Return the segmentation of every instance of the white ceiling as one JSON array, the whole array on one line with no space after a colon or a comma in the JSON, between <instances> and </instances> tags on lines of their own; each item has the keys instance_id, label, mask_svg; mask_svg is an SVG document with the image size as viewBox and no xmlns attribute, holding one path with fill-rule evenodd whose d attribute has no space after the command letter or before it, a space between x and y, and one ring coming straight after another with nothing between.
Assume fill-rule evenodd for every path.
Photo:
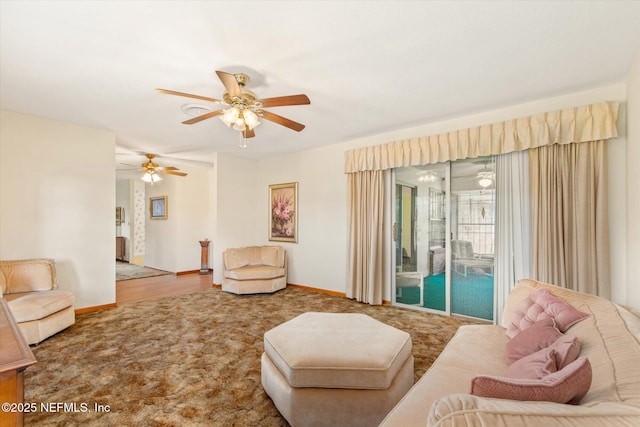
<instances>
[{"instance_id":1,"label":"white ceiling","mask_svg":"<svg viewBox=\"0 0 640 427\"><path fill-rule=\"evenodd\" d=\"M337 143L356 138L623 81L640 49L640 1L255 1L0 1L0 104L1 108L114 131L119 153L152 152L168 157L209 162L216 151L257 158ZM312 105L272 108L271 111L307 125L300 134L270 122L261 124L245 150L237 148L238 134L215 117L190 126L180 123L188 118L180 108L193 100L154 92L159 87L221 99L223 87L213 71L246 72L253 80L246 86L262 98L302 93L310 97ZM120 160L138 163L140 156Z\"/></svg>"}]
</instances>

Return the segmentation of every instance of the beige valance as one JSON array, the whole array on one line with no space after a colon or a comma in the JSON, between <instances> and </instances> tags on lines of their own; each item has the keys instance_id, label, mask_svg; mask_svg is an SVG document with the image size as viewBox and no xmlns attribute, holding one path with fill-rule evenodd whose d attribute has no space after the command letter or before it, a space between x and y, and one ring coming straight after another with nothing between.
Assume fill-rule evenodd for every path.
<instances>
[{"instance_id":1,"label":"beige valance","mask_svg":"<svg viewBox=\"0 0 640 427\"><path fill-rule=\"evenodd\" d=\"M383 170L398 167L414 166L468 158L509 153L552 144L564 144L609 139L618 135L617 130L618 102L603 102L585 106L543 113L507 121L430 136L402 140L380 145L346 151L345 174L368 170Z\"/></svg>"}]
</instances>

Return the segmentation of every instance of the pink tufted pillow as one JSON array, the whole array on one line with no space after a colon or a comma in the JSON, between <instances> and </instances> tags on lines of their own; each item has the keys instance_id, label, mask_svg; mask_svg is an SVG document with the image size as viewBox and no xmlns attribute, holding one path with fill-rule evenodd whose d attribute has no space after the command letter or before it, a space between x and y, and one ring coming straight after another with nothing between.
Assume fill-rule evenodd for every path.
<instances>
[{"instance_id":1,"label":"pink tufted pillow","mask_svg":"<svg viewBox=\"0 0 640 427\"><path fill-rule=\"evenodd\" d=\"M506 345L505 350L506 361L510 364L524 357L534 353L551 345L563 335L555 326L554 320L550 318L545 318L538 321L512 338Z\"/></svg>"},{"instance_id":2,"label":"pink tufted pillow","mask_svg":"<svg viewBox=\"0 0 640 427\"><path fill-rule=\"evenodd\" d=\"M551 318L555 320L557 328L563 333L571 326L589 315L572 307L550 293L548 289L539 289L520 302L507 329L506 333L509 338L513 338L520 332L528 328L537 321L547 318Z\"/></svg>"},{"instance_id":3,"label":"pink tufted pillow","mask_svg":"<svg viewBox=\"0 0 640 427\"><path fill-rule=\"evenodd\" d=\"M543 401L578 404L589 390L592 379L592 368L587 357L581 357L561 370L550 374L540 379L516 379L492 376L477 376L472 380L471 389L471 394L482 397L518 400L523 401Z\"/></svg>"},{"instance_id":4,"label":"pink tufted pillow","mask_svg":"<svg viewBox=\"0 0 640 427\"><path fill-rule=\"evenodd\" d=\"M511 364L503 375L505 378L531 379L540 379L548 375L557 371L556 362L556 351L551 348L545 348L522 358Z\"/></svg>"}]
</instances>

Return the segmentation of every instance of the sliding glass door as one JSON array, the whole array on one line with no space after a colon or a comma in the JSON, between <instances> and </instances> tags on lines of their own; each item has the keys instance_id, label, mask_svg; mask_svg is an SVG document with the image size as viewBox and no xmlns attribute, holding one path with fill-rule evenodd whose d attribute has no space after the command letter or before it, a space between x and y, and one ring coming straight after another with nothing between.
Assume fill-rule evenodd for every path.
<instances>
[{"instance_id":1,"label":"sliding glass door","mask_svg":"<svg viewBox=\"0 0 640 427\"><path fill-rule=\"evenodd\" d=\"M447 223L446 219L447 205L447 182L448 164L438 164L427 169L413 168L400 168L395 171L395 194L394 241L396 246L395 273L393 300L396 304L440 312L448 312L448 291L446 285L446 269ZM412 222L406 221L409 217L413 218ZM407 239L406 235L411 235L412 239ZM412 247L407 246L411 241Z\"/></svg>"},{"instance_id":2,"label":"sliding glass door","mask_svg":"<svg viewBox=\"0 0 640 427\"><path fill-rule=\"evenodd\" d=\"M495 181L494 168L490 158L459 161L451 163L451 190L450 205L451 239L450 244L451 252L450 273L451 283L451 313L460 315L489 320L493 320L494 286L495 198Z\"/></svg>"},{"instance_id":3,"label":"sliding glass door","mask_svg":"<svg viewBox=\"0 0 640 427\"><path fill-rule=\"evenodd\" d=\"M394 211L395 275L393 282L393 299L394 304L430 311L493 320L493 277L495 229L495 177L491 158L482 158L409 168L399 168L395 170L395 207Z\"/></svg>"}]
</instances>

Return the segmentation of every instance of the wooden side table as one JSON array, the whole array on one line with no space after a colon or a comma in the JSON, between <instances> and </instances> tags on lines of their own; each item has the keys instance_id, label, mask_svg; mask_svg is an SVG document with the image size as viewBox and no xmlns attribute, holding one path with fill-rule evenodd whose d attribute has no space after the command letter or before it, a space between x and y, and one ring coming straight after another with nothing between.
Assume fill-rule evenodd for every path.
<instances>
[{"instance_id":1,"label":"wooden side table","mask_svg":"<svg viewBox=\"0 0 640 427\"><path fill-rule=\"evenodd\" d=\"M117 236L116 239L116 260L125 261L126 241L124 237Z\"/></svg>"},{"instance_id":2,"label":"wooden side table","mask_svg":"<svg viewBox=\"0 0 640 427\"><path fill-rule=\"evenodd\" d=\"M0 402L20 404L24 403L24 371L30 365L36 363L36 359L20 330L5 300L0 297L0 341L1 345L0 354ZM0 410L0 426L24 426L24 413L20 411L8 411Z\"/></svg>"}]
</instances>

